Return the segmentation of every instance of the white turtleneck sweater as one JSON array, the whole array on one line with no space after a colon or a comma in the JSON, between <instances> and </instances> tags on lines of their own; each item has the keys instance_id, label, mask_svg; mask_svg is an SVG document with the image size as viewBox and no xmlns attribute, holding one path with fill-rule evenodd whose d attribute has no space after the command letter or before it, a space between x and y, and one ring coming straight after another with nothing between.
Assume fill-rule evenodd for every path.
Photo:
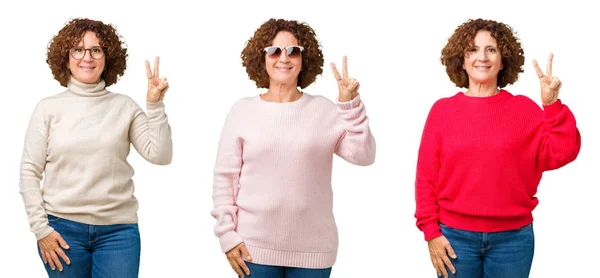
<instances>
[{"instance_id":1,"label":"white turtleneck sweater","mask_svg":"<svg viewBox=\"0 0 600 278\"><path fill-rule=\"evenodd\" d=\"M26 134L20 174L20 190L24 203L31 229L38 240L44 238L52 232L53 228L48 225L47 214L78 222L96 225L104 225L137 223L138 202L134 196L133 169L127 161L131 143L142 157L154 164L165 165L171 163L172 153L172 144L170 128L163 102L147 103L148 116L130 97L106 91L104 80L97 84L85 84L71 78L65 92L41 100L37 105L32 115ZM44 184L40 189L41 174L44 173Z\"/></svg>"}]
</instances>

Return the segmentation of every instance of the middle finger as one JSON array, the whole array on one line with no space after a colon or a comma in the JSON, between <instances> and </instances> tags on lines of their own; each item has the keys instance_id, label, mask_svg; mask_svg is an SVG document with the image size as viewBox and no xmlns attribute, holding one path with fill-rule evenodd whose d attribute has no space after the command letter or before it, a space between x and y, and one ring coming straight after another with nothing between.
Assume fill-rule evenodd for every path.
<instances>
[{"instance_id":1,"label":"middle finger","mask_svg":"<svg viewBox=\"0 0 600 278\"><path fill-rule=\"evenodd\" d=\"M154 72L154 76L157 78L159 78L159 56L157 56L155 57Z\"/></svg>"},{"instance_id":2,"label":"middle finger","mask_svg":"<svg viewBox=\"0 0 600 278\"><path fill-rule=\"evenodd\" d=\"M56 252L60 258L62 258L65 263L70 264L70 260L63 250L59 248Z\"/></svg>"},{"instance_id":3,"label":"middle finger","mask_svg":"<svg viewBox=\"0 0 600 278\"><path fill-rule=\"evenodd\" d=\"M244 274L242 270L239 265L238 265L236 261L233 260L229 260L229 262L232 268L240 277L244 277Z\"/></svg>"},{"instance_id":4,"label":"middle finger","mask_svg":"<svg viewBox=\"0 0 600 278\"><path fill-rule=\"evenodd\" d=\"M454 274L455 273L455 269L448 256L443 256L442 259L444 263L448 268L450 271L450 272Z\"/></svg>"},{"instance_id":5,"label":"middle finger","mask_svg":"<svg viewBox=\"0 0 600 278\"><path fill-rule=\"evenodd\" d=\"M445 267L444 263L441 258L437 257L436 260L437 266L441 272L444 278L448 278L448 274Z\"/></svg>"},{"instance_id":6,"label":"middle finger","mask_svg":"<svg viewBox=\"0 0 600 278\"><path fill-rule=\"evenodd\" d=\"M344 56L343 59L343 66L342 71L343 77L344 79L348 79L348 75L347 62L347 56Z\"/></svg>"},{"instance_id":7,"label":"middle finger","mask_svg":"<svg viewBox=\"0 0 600 278\"><path fill-rule=\"evenodd\" d=\"M552 67L553 55L551 52L549 55L548 62L546 70L546 75L548 76L552 76Z\"/></svg>"},{"instance_id":8,"label":"middle finger","mask_svg":"<svg viewBox=\"0 0 600 278\"><path fill-rule=\"evenodd\" d=\"M246 264L244 260L241 257L237 259L237 262L239 266L243 269L244 273L249 274L250 271Z\"/></svg>"}]
</instances>

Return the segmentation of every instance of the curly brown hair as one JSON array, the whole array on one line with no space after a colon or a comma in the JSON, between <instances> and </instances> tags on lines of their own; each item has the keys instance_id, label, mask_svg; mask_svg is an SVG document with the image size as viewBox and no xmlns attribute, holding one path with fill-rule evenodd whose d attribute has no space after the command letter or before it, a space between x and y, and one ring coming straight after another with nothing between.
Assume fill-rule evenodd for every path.
<instances>
[{"instance_id":1,"label":"curly brown hair","mask_svg":"<svg viewBox=\"0 0 600 278\"><path fill-rule=\"evenodd\" d=\"M269 77L266 71L265 64L265 55L264 48L270 46L278 33L281 31L287 31L294 35L300 45L304 47L302 55L302 71L299 73L297 86L304 88L312 84L323 71L324 58L314 31L308 24L299 22L294 20L274 19L270 19L261 25L255 32L253 37L248 40L246 45L241 54L242 64L246 69L249 78L255 82L258 88L269 88Z\"/></svg>"},{"instance_id":2,"label":"curly brown hair","mask_svg":"<svg viewBox=\"0 0 600 278\"><path fill-rule=\"evenodd\" d=\"M66 87L70 77L71 73L68 67L69 61L69 50L80 42L87 31L91 31L95 33L99 40L101 46L105 52L105 68L102 73L101 77L106 83L106 87L116 83L120 76L124 74L126 67L127 49L125 44L113 25L85 18L76 18L66 23L64 27L53 37L48 46L46 61L50 68L54 77L61 85Z\"/></svg>"},{"instance_id":3,"label":"curly brown hair","mask_svg":"<svg viewBox=\"0 0 600 278\"><path fill-rule=\"evenodd\" d=\"M498 74L497 81L498 88L502 88L517 81L519 73L523 72L524 58L524 52L518 38L509 25L491 20L477 19L474 20L470 19L457 28L442 51L441 58L441 63L446 66L446 71L451 80L459 87L464 88L468 88L469 84L468 76L463 67L465 53L472 45L477 32L481 30L486 30L491 32L491 36L495 38L501 55L501 60L503 67Z\"/></svg>"}]
</instances>

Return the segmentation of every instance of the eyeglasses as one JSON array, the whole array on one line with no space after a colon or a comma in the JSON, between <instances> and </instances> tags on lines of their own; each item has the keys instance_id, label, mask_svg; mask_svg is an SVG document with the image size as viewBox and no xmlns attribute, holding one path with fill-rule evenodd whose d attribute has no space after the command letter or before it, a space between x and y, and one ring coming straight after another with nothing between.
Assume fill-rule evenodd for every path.
<instances>
[{"instance_id":1,"label":"eyeglasses","mask_svg":"<svg viewBox=\"0 0 600 278\"><path fill-rule=\"evenodd\" d=\"M81 47L77 46L72 48L69 51L72 57L77 60L82 59L85 55L88 50L90 51L90 54L92 58L96 60L100 59L105 56L104 55L104 51L101 46L96 46L88 49Z\"/></svg>"},{"instance_id":2,"label":"eyeglasses","mask_svg":"<svg viewBox=\"0 0 600 278\"><path fill-rule=\"evenodd\" d=\"M292 58L296 58L300 56L304 49L304 47L300 46L289 46L285 48L284 48L277 46L271 46L264 48L264 50L270 58L276 59L279 58L283 50L284 49L285 49L288 57Z\"/></svg>"}]
</instances>

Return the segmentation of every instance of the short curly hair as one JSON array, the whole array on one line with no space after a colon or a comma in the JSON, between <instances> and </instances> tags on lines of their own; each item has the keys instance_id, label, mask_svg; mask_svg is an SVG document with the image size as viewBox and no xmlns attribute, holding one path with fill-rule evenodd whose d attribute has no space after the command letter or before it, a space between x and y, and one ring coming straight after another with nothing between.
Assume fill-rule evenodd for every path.
<instances>
[{"instance_id":1,"label":"short curly hair","mask_svg":"<svg viewBox=\"0 0 600 278\"><path fill-rule=\"evenodd\" d=\"M269 79L265 65L265 55L264 48L270 46L278 33L281 31L289 31L298 41L299 45L305 47L302 56L302 69L298 77L298 81L297 85L303 89L313 83L318 75L322 74L324 61L323 55L315 32L308 24L299 22L294 20L274 19L270 19L261 25L255 32L252 38L249 39L245 47L241 53L242 64L246 69L249 78L255 82L258 88L269 88Z\"/></svg>"},{"instance_id":2,"label":"short curly hair","mask_svg":"<svg viewBox=\"0 0 600 278\"><path fill-rule=\"evenodd\" d=\"M446 66L446 71L452 82L462 88L468 88L469 84L469 79L467 74L463 67L464 60L466 51L472 46L475 37L478 31L483 30L491 31L491 36L495 38L502 58L501 59L503 67L498 74L497 81L498 88L502 88L517 81L519 73L523 72L524 58L524 52L518 38L509 25L491 20L477 19L474 20L470 19L457 28L442 51L441 58L441 63Z\"/></svg>"},{"instance_id":3,"label":"short curly hair","mask_svg":"<svg viewBox=\"0 0 600 278\"><path fill-rule=\"evenodd\" d=\"M69 61L69 50L80 42L87 31L92 31L96 34L105 53L105 68L102 73L101 77L106 83L106 87L116 83L120 76L124 74L126 68L127 50L125 44L113 25L85 18L77 18L69 21L65 25L50 42L47 49L47 57L46 61L50 68L54 77L61 85L66 87L70 78L71 73L68 67Z\"/></svg>"}]
</instances>

